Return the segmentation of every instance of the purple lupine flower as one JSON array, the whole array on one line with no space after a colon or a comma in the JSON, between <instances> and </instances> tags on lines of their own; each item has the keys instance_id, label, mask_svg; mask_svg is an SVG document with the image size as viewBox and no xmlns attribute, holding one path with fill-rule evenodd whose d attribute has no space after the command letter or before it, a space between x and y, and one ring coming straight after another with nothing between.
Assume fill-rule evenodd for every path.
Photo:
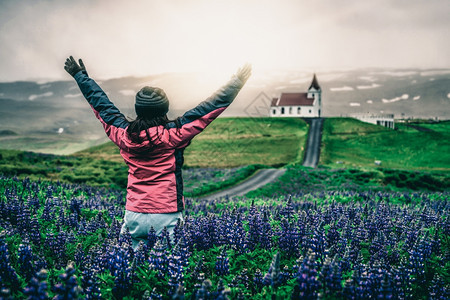
<instances>
[{"instance_id":1,"label":"purple lupine flower","mask_svg":"<svg viewBox=\"0 0 450 300\"><path fill-rule=\"evenodd\" d=\"M4 288L8 287L10 291L11 290L15 290L19 289L20 285L17 274L13 267L11 266L9 253L8 246L5 242L2 236L0 236L0 280L1 278L0 284L1 284L0 288Z\"/></svg>"},{"instance_id":2,"label":"purple lupine flower","mask_svg":"<svg viewBox=\"0 0 450 300\"><path fill-rule=\"evenodd\" d=\"M280 254L278 251L273 257L273 259L268 272L265 277L269 277L268 278L273 289L277 288L281 282L280 265Z\"/></svg>"},{"instance_id":3,"label":"purple lupine flower","mask_svg":"<svg viewBox=\"0 0 450 300\"><path fill-rule=\"evenodd\" d=\"M207 279L205 281L204 279L201 285L195 293L195 299L197 300L210 299L211 293L210 288L211 290L212 285L211 281Z\"/></svg>"},{"instance_id":4,"label":"purple lupine flower","mask_svg":"<svg viewBox=\"0 0 450 300\"><path fill-rule=\"evenodd\" d=\"M261 269L256 269L255 273L253 277L253 284L254 288L253 289L253 293L257 293L260 292L264 285L263 279L263 275L260 270Z\"/></svg>"},{"instance_id":5,"label":"purple lupine flower","mask_svg":"<svg viewBox=\"0 0 450 300\"><path fill-rule=\"evenodd\" d=\"M186 250L181 243L183 241L183 237L176 246L169 257L168 271L169 277L170 275L169 281L169 285L172 291L176 289L184 284L184 277L183 273L188 264L188 259L185 253Z\"/></svg>"},{"instance_id":6,"label":"purple lupine flower","mask_svg":"<svg viewBox=\"0 0 450 300\"><path fill-rule=\"evenodd\" d=\"M65 270L65 272L58 276L60 282L54 286L52 290L57 295L52 299L58 300L77 299L82 291L82 289L78 286L77 279L75 275L76 271L72 264L69 264Z\"/></svg>"},{"instance_id":7,"label":"purple lupine flower","mask_svg":"<svg viewBox=\"0 0 450 300\"><path fill-rule=\"evenodd\" d=\"M158 240L155 245L150 252L149 257L149 268L154 270L158 272L157 273L158 278L163 278L167 273L168 267L167 250L166 252L167 248L160 240Z\"/></svg>"},{"instance_id":8,"label":"purple lupine flower","mask_svg":"<svg viewBox=\"0 0 450 300\"><path fill-rule=\"evenodd\" d=\"M246 289L248 289L250 284L248 273L248 271L245 267L233 280L230 285L230 286L239 287L239 285L241 285Z\"/></svg>"},{"instance_id":9,"label":"purple lupine flower","mask_svg":"<svg viewBox=\"0 0 450 300\"><path fill-rule=\"evenodd\" d=\"M115 246L110 256L108 265L111 273L115 278L114 282L114 286L112 291L113 295L117 298L121 298L127 295L131 286L131 283L133 275L130 265L132 249L130 246L124 243L122 246Z\"/></svg>"},{"instance_id":10,"label":"purple lupine flower","mask_svg":"<svg viewBox=\"0 0 450 300\"><path fill-rule=\"evenodd\" d=\"M391 284L388 273L384 273L380 288L377 297L377 299L384 299L382 300L389 299L393 299L393 293L392 289Z\"/></svg>"},{"instance_id":11,"label":"purple lupine flower","mask_svg":"<svg viewBox=\"0 0 450 300\"><path fill-rule=\"evenodd\" d=\"M342 289L341 282L342 278L338 263L334 259L332 260L328 255L325 260L322 268L320 272L319 278L322 286L322 295L333 295L337 297L341 296Z\"/></svg>"},{"instance_id":12,"label":"purple lupine flower","mask_svg":"<svg viewBox=\"0 0 450 300\"><path fill-rule=\"evenodd\" d=\"M149 231L148 234L147 239L147 243L145 249L146 252L150 251L154 246L157 240L157 237L156 232L152 226Z\"/></svg>"},{"instance_id":13,"label":"purple lupine flower","mask_svg":"<svg viewBox=\"0 0 450 300\"><path fill-rule=\"evenodd\" d=\"M44 300L48 299L48 293L47 274L47 270L43 269L36 273L34 277L32 277L29 283L25 288L24 291L24 295L27 296L27 299L40 300Z\"/></svg>"},{"instance_id":14,"label":"purple lupine flower","mask_svg":"<svg viewBox=\"0 0 450 300\"><path fill-rule=\"evenodd\" d=\"M260 228L261 228L260 242L261 248L266 249L271 249L272 247L272 241L273 231L271 226L269 222L269 218L268 214L267 209L263 208L263 217L262 219Z\"/></svg>"},{"instance_id":15,"label":"purple lupine flower","mask_svg":"<svg viewBox=\"0 0 450 300\"><path fill-rule=\"evenodd\" d=\"M297 257L299 253L299 235L298 231L295 226L295 223L289 221L283 218L281 222L281 229L280 236L278 241L280 250L285 253L289 256Z\"/></svg>"},{"instance_id":16,"label":"purple lupine flower","mask_svg":"<svg viewBox=\"0 0 450 300\"><path fill-rule=\"evenodd\" d=\"M225 286L222 278L220 278L217 286L217 290L215 292L211 293L211 299L220 300L229 300L230 289L225 288Z\"/></svg>"},{"instance_id":17,"label":"purple lupine flower","mask_svg":"<svg viewBox=\"0 0 450 300\"><path fill-rule=\"evenodd\" d=\"M169 250L172 249L172 245L171 240L167 227L164 227L160 234L159 238L161 241Z\"/></svg>"},{"instance_id":18,"label":"purple lupine flower","mask_svg":"<svg viewBox=\"0 0 450 300\"><path fill-rule=\"evenodd\" d=\"M225 248L223 248L221 252L217 257L215 265L215 271L216 275L221 276L228 275L229 273L229 259L225 250Z\"/></svg>"},{"instance_id":19,"label":"purple lupine flower","mask_svg":"<svg viewBox=\"0 0 450 300\"><path fill-rule=\"evenodd\" d=\"M182 222L180 218L179 220L178 218L176 226L174 227L173 234L173 242L174 244L178 243L178 242L183 235L184 222Z\"/></svg>"},{"instance_id":20,"label":"purple lupine flower","mask_svg":"<svg viewBox=\"0 0 450 300\"><path fill-rule=\"evenodd\" d=\"M175 293L173 293L171 299L174 300L184 300L185 298L184 293L184 289L182 285L178 285L178 286L175 291Z\"/></svg>"},{"instance_id":21,"label":"purple lupine flower","mask_svg":"<svg viewBox=\"0 0 450 300\"><path fill-rule=\"evenodd\" d=\"M292 196L290 195L286 204L280 212L280 215L284 217L288 220L290 221L291 219L295 214L295 212L292 203Z\"/></svg>"},{"instance_id":22,"label":"purple lupine flower","mask_svg":"<svg viewBox=\"0 0 450 300\"><path fill-rule=\"evenodd\" d=\"M233 225L232 223L231 236L231 246L236 252L241 254L246 252L248 249L246 242L246 233L243 227L243 224L241 218L241 214L239 213L234 213L235 219Z\"/></svg>"},{"instance_id":23,"label":"purple lupine flower","mask_svg":"<svg viewBox=\"0 0 450 300\"><path fill-rule=\"evenodd\" d=\"M30 246L27 241L23 241L25 242L19 245L18 254L18 259L20 274L24 277L27 282L31 280L31 279L35 274L35 268L34 263L35 259Z\"/></svg>"},{"instance_id":24,"label":"purple lupine flower","mask_svg":"<svg viewBox=\"0 0 450 300\"><path fill-rule=\"evenodd\" d=\"M83 292L87 300L88 299L102 299L101 291L100 290L101 282L99 282L97 275L100 271L98 267L98 266L87 263L85 267L82 271L82 277L81 277Z\"/></svg>"}]
</instances>

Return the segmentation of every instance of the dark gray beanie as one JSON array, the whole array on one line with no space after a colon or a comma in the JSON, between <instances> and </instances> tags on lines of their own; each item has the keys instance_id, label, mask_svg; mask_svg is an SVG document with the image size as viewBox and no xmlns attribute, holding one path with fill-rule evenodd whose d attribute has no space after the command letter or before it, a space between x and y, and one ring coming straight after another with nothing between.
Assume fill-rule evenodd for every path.
<instances>
[{"instance_id":1,"label":"dark gray beanie","mask_svg":"<svg viewBox=\"0 0 450 300\"><path fill-rule=\"evenodd\" d=\"M163 116L168 113L169 106L169 102L165 93L162 89L154 87L144 86L136 95L135 109L138 116L150 118L158 116Z\"/></svg>"}]
</instances>

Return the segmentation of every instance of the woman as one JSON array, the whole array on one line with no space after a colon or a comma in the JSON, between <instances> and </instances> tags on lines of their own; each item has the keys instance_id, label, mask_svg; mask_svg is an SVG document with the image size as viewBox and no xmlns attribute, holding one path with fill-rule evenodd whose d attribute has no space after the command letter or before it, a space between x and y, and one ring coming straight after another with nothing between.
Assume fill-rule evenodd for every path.
<instances>
[{"instance_id":1,"label":"woman","mask_svg":"<svg viewBox=\"0 0 450 300\"><path fill-rule=\"evenodd\" d=\"M150 228L153 227L158 235L166 227L172 233L178 219L182 219L182 213L184 209L183 186L181 169L184 160L183 152L193 138L202 131L230 105L251 74L251 65L246 65L239 69L229 82L210 97L174 121L168 121L167 114L169 107L169 102L163 90L155 87L145 86L136 95L135 109L138 118L134 121L128 121L124 116L114 105L103 91L88 75L85 67L81 59L77 63L71 55L65 62L65 69L76 81L81 91L93 110L95 115L101 122L108 137L119 147L121 155L129 167L128 174L127 194L123 230L129 229L135 250L141 240L145 242Z\"/></svg>"}]
</instances>

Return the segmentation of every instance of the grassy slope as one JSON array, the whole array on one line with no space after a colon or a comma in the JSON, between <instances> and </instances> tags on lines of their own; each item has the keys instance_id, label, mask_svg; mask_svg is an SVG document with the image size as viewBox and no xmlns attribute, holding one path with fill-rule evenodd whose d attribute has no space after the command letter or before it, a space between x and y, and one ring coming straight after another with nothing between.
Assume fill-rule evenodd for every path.
<instances>
[{"instance_id":1,"label":"grassy slope","mask_svg":"<svg viewBox=\"0 0 450 300\"><path fill-rule=\"evenodd\" d=\"M302 160L304 147L308 128L306 123L302 119L282 118L221 118L212 123L204 132L193 140L191 145L185 150L185 164L190 167L233 167L254 164L262 164L270 166L281 166L293 162L298 162Z\"/></svg>"},{"instance_id":2,"label":"grassy slope","mask_svg":"<svg viewBox=\"0 0 450 300\"><path fill-rule=\"evenodd\" d=\"M325 120L322 141L320 164L336 168L348 167L355 168L369 168L376 167L373 161L378 160L382 161L381 167L385 168L417 170L450 170L450 122L443 122L435 124L428 124L420 125L434 131L422 132L400 124L395 131L390 129L361 122L357 120L348 118L330 118Z\"/></svg>"},{"instance_id":3,"label":"grassy slope","mask_svg":"<svg viewBox=\"0 0 450 300\"><path fill-rule=\"evenodd\" d=\"M445 174L450 168L449 121L433 124L422 123L413 125L434 130L430 132L420 132L401 123L396 131L360 122L353 119L330 118L325 120L320 163L328 168L360 169L347 172L316 171L298 167L302 160L307 128L305 122L299 119L273 118L252 119L248 118L220 118L193 140L191 145L185 152L187 166L214 167L227 167L256 164L275 166L288 164L295 167L284 176L293 189L298 188L297 184L307 180L302 186L313 184L312 189L325 185L326 186L358 185L363 185L368 187L389 185L408 188L419 184L446 188L449 179ZM35 179L42 178L94 185L126 187L127 169L114 144L109 143L90 148L71 156L58 156L10 150L0 150L0 173L7 175L18 175ZM431 175L407 170L420 170L433 171ZM379 167L374 165L374 160L381 160L383 164ZM342 160L342 164L335 163Z\"/></svg>"},{"instance_id":4,"label":"grassy slope","mask_svg":"<svg viewBox=\"0 0 450 300\"><path fill-rule=\"evenodd\" d=\"M303 153L308 128L306 123L301 119L285 118L220 118L211 123L201 134L194 138L191 144L185 151L185 167L204 167L225 168L257 164L263 164L269 166L280 166L301 161L303 157ZM117 161L122 161L116 146L111 143L108 143L79 152L74 156Z\"/></svg>"},{"instance_id":5,"label":"grassy slope","mask_svg":"<svg viewBox=\"0 0 450 300\"><path fill-rule=\"evenodd\" d=\"M221 118L212 123L203 133L195 138L185 154L185 165L203 167L229 167L261 164L269 166L276 166L301 161L303 154L303 148L306 140L307 126L303 120L297 119L275 119L265 118L261 119L243 118ZM11 175L16 175L33 179L49 179L100 186L126 187L127 175L127 167L124 163L116 146L110 142L67 156L61 156L11 150L0 150L0 174ZM222 185L226 186L243 179L241 176L211 186L216 189ZM250 175L249 170L256 170L255 165L238 172ZM206 186L202 191L207 192L211 189Z\"/></svg>"}]
</instances>

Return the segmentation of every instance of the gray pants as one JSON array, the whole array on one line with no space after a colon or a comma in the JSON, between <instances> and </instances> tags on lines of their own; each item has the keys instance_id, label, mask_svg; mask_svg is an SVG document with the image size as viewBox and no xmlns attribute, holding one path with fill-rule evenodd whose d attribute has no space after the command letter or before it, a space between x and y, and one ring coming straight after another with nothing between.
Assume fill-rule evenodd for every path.
<instances>
[{"instance_id":1,"label":"gray pants","mask_svg":"<svg viewBox=\"0 0 450 300\"><path fill-rule=\"evenodd\" d=\"M173 238L173 231L179 218L183 222L183 217L182 212L160 214L144 213L139 213L127 210L126 209L124 219L124 223L121 229L121 234L125 233L127 228L129 231L132 238L132 246L135 251L138 247L140 240L147 244L147 237L152 226L155 231L158 236L166 226L171 238Z\"/></svg>"}]
</instances>

